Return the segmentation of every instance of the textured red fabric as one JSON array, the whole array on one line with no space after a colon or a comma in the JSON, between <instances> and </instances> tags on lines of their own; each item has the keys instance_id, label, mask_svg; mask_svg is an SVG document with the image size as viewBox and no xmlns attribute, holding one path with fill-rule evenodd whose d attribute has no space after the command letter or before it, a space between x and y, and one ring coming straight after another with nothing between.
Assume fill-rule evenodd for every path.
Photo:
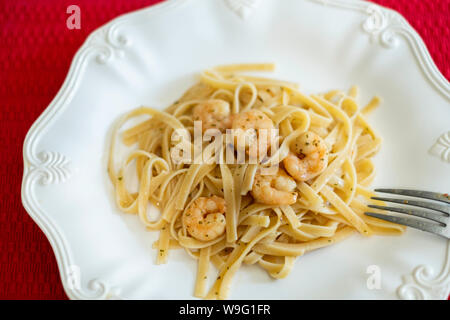
<instances>
[{"instance_id":1,"label":"textured red fabric","mask_svg":"<svg viewBox=\"0 0 450 320\"><path fill-rule=\"evenodd\" d=\"M0 122L0 164L1 199L0 204L0 299L67 299L62 287L54 255L48 242L43 234L27 214L21 205L20 192L23 168L22 153L22 146L25 135L31 125L53 98L62 84L74 55L89 33L101 25L121 14L159 2L159 0L0 0L0 99L1 103ZM397 10L403 14L424 39L438 67L448 80L450 76L449 49L449 0L375 0L375 2ZM81 8L81 30L70 30L66 27L67 7L74 4Z\"/></svg>"}]
</instances>

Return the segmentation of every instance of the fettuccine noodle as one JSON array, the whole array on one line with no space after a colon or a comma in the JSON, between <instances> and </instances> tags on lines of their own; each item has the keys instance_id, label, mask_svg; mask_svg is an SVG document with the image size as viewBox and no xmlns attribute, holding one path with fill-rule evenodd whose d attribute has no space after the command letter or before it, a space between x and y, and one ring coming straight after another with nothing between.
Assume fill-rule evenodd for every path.
<instances>
[{"instance_id":1,"label":"fettuccine noodle","mask_svg":"<svg viewBox=\"0 0 450 320\"><path fill-rule=\"evenodd\" d=\"M366 120L366 116L376 108L381 100L377 96L361 109L356 101L359 88L353 86L348 92L336 90L314 95L303 94L295 83L247 75L241 72L273 71L274 64L241 64L219 66L201 73L200 82L189 89L183 96L164 111L141 107L123 116L114 127L109 156L108 173L114 187L116 203L121 211L137 215L148 230L159 231L159 239L152 245L157 252L157 264L167 263L170 250L183 249L198 262L194 296L210 299L224 299L228 296L233 277L242 264L257 264L277 279L286 277L293 268L296 258L310 251L334 244L357 232L365 236L376 234L389 235L401 234L404 230L403 226L365 216L366 204L378 202L370 199L373 194L368 188L376 173L372 159L380 147L382 139ZM254 163L228 163L225 158L231 156L236 161L236 140L223 137L200 140L201 151L196 158L204 161L178 162L173 157L174 148L182 140L172 141L175 130L185 130L189 135L183 141L185 147L191 151L198 147L192 138L197 120L203 121L203 127L218 128L221 132L239 125L240 121L266 125L278 129L278 148L266 146L272 153ZM131 192L127 186L130 165L134 165L139 182L136 192ZM118 166L117 151L119 142L133 148ZM248 160L252 146L267 141L260 133L241 155ZM147 213L149 202L158 208L161 215L152 221ZM129 120L146 115L146 120L126 130L122 129ZM214 280L208 278L213 265L218 273ZM263 174L262 169L278 167L273 173Z\"/></svg>"}]
</instances>

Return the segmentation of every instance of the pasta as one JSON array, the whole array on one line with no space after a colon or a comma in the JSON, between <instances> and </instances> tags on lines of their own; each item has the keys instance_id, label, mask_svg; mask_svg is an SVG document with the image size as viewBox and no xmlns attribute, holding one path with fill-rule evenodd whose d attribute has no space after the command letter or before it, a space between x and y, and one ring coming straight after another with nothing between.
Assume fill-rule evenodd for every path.
<instances>
[{"instance_id":1,"label":"pasta","mask_svg":"<svg viewBox=\"0 0 450 320\"><path fill-rule=\"evenodd\" d=\"M148 230L159 231L159 238L152 246L157 252L157 264L167 263L170 250L183 249L198 262L194 296L209 299L227 299L233 277L242 264L256 264L266 270L269 275L277 279L286 277L292 269L297 258L310 251L334 244L357 232L365 236L402 234L403 226L363 215L368 202L381 203L370 199L372 193L368 188L376 173L372 159L381 146L381 138L366 120L366 116L382 101L377 96L361 109L356 101L359 88L353 87L347 92L338 90L312 95L303 94L295 83L248 75L245 72L273 71L274 64L236 64L216 67L203 72L198 83L164 111L142 107L125 114L114 126L109 153L108 173L115 190L115 201L121 211L137 215ZM130 148L125 159L117 159L117 148L120 143ZM149 202L160 210L159 217L152 219L148 213ZM146 119L127 129L122 129L128 121L145 115ZM137 174L137 191L131 191L129 184L133 170ZM207 278L213 265L218 276L212 281Z\"/></svg>"}]
</instances>

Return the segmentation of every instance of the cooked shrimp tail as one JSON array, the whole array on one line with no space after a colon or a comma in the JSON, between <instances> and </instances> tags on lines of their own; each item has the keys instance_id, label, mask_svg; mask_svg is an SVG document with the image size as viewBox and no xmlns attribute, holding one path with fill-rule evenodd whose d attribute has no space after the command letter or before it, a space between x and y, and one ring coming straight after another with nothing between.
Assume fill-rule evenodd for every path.
<instances>
[{"instance_id":1,"label":"cooked shrimp tail","mask_svg":"<svg viewBox=\"0 0 450 320\"><path fill-rule=\"evenodd\" d=\"M295 179L299 181L306 181L315 177L324 171L328 164L328 152L327 147L323 139L313 132L305 132L296 139L293 150L283 161L284 166L287 172Z\"/></svg>"},{"instance_id":2,"label":"cooked shrimp tail","mask_svg":"<svg viewBox=\"0 0 450 320\"><path fill-rule=\"evenodd\" d=\"M289 205L295 203L297 199L297 193L294 191L296 187L296 182L290 177L286 173L283 169L278 169L278 173L271 175L262 175L260 172L255 175L253 187L251 192L256 201L262 203L272 205Z\"/></svg>"},{"instance_id":3,"label":"cooked shrimp tail","mask_svg":"<svg viewBox=\"0 0 450 320\"><path fill-rule=\"evenodd\" d=\"M210 197L201 197L196 199L185 211L182 218L183 224L189 234L198 240L205 241L213 240L224 234L226 225L225 218L225 213L226 207L224 199L216 196Z\"/></svg>"}]
</instances>

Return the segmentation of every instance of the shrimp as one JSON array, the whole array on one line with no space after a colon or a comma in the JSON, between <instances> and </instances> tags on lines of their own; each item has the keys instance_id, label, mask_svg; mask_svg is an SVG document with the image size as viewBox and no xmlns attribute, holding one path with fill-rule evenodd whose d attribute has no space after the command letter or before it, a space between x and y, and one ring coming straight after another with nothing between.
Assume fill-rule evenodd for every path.
<instances>
[{"instance_id":1,"label":"shrimp","mask_svg":"<svg viewBox=\"0 0 450 320\"><path fill-rule=\"evenodd\" d=\"M283 163L286 170L293 178L299 181L306 181L315 177L324 171L328 164L328 153L327 146L322 138L313 132L305 132L295 140L295 144L294 153L290 152L287 157L283 159Z\"/></svg>"},{"instance_id":2,"label":"shrimp","mask_svg":"<svg viewBox=\"0 0 450 320\"><path fill-rule=\"evenodd\" d=\"M194 120L202 122L202 131L204 132L209 129L215 128L223 132L225 129L230 128L231 124L230 111L230 107L229 103L223 100L219 99L211 99L200 103L195 106L193 110L193 114Z\"/></svg>"},{"instance_id":3,"label":"shrimp","mask_svg":"<svg viewBox=\"0 0 450 320\"><path fill-rule=\"evenodd\" d=\"M213 196L211 197L199 197L186 209L182 217L182 222L191 236L199 240L204 241L213 240L224 234L226 225L224 214L226 210L225 200L221 197Z\"/></svg>"},{"instance_id":4,"label":"shrimp","mask_svg":"<svg viewBox=\"0 0 450 320\"><path fill-rule=\"evenodd\" d=\"M277 137L276 131L272 121L268 116L261 111L254 109L253 110L242 112L233 116L231 128L236 131L234 133L239 135L237 140L245 142L242 143L236 142L237 145L242 146L242 144L252 150L251 154L256 157L255 148L257 145L259 156L265 155L265 154ZM244 132L241 136L240 130Z\"/></svg>"},{"instance_id":5,"label":"shrimp","mask_svg":"<svg viewBox=\"0 0 450 320\"><path fill-rule=\"evenodd\" d=\"M261 175L261 173L256 173L251 193L257 202L272 205L289 205L295 203L297 199L297 193L293 192L296 187L296 183L283 169L279 168L276 174L270 175Z\"/></svg>"}]
</instances>

